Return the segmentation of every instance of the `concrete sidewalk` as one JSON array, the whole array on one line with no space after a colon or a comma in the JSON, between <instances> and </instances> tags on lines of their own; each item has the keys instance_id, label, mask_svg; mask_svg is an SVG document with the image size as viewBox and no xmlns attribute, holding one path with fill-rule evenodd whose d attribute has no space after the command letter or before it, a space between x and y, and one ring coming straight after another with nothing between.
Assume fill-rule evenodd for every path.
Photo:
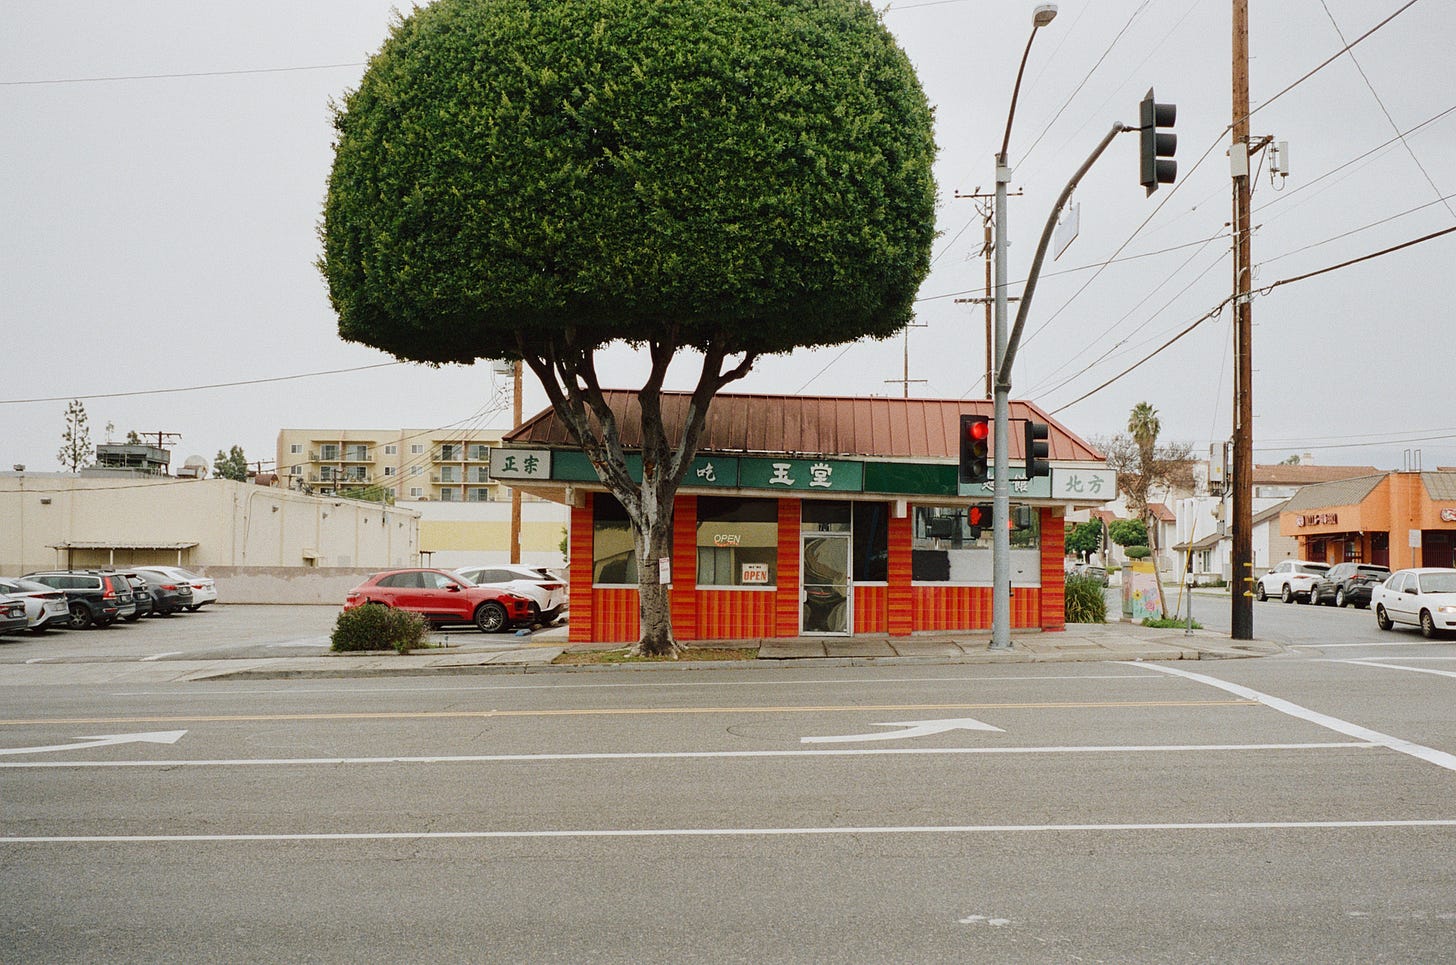
<instances>
[{"instance_id":1,"label":"concrete sidewalk","mask_svg":"<svg viewBox=\"0 0 1456 965\"><path fill-rule=\"evenodd\" d=\"M1279 646L1258 641L1239 645L1213 632L1152 629L1122 622L1103 625L1075 625L1062 632L1022 631L1014 634L1010 651L991 651L989 633L926 634L907 637L869 636L850 638L799 637L742 641L693 641L693 647L759 648L757 660L645 662L602 665L552 665L563 652L619 649L621 644L568 644L559 639L532 640L517 646L468 642L445 650L416 651L408 655L375 653L212 661L208 666L176 667L175 680L225 680L535 672L609 672L702 669L756 670L788 666L855 666L920 664L982 664L1072 661L1157 661L1243 658L1279 653Z\"/></svg>"}]
</instances>

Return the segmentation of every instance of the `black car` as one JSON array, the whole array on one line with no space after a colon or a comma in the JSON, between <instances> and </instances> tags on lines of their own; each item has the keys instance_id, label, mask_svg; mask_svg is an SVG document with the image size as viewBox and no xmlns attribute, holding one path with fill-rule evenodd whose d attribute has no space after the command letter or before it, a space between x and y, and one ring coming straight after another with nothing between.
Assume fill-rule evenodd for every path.
<instances>
[{"instance_id":1,"label":"black car","mask_svg":"<svg viewBox=\"0 0 1456 965\"><path fill-rule=\"evenodd\" d=\"M96 570L60 570L25 574L24 578L62 591L67 595L71 616L69 626L76 629L108 626L119 617L135 612L134 596L129 582L121 573Z\"/></svg>"},{"instance_id":2,"label":"black car","mask_svg":"<svg viewBox=\"0 0 1456 965\"><path fill-rule=\"evenodd\" d=\"M127 622L135 622L145 615L154 611L153 598L147 581L135 573L129 572L123 574L127 580L132 590L135 606L135 611L122 617Z\"/></svg>"},{"instance_id":3,"label":"black car","mask_svg":"<svg viewBox=\"0 0 1456 965\"><path fill-rule=\"evenodd\" d=\"M1380 565L1348 562L1334 565L1321 577L1314 582L1310 594L1310 603L1343 607L1352 605L1359 608L1365 608L1369 606L1373 586L1386 580L1391 574L1390 568Z\"/></svg>"},{"instance_id":4,"label":"black car","mask_svg":"<svg viewBox=\"0 0 1456 965\"><path fill-rule=\"evenodd\" d=\"M193 592L190 584L177 580L163 572L144 568L139 568L132 572L146 582L150 594L152 613L158 616L170 616L180 610L193 605Z\"/></svg>"}]
</instances>

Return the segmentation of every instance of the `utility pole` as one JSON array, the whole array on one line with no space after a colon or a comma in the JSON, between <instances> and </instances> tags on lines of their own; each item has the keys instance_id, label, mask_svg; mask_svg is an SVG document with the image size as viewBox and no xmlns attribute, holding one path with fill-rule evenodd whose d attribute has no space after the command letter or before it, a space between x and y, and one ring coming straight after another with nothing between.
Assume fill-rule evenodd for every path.
<instances>
[{"instance_id":1,"label":"utility pole","mask_svg":"<svg viewBox=\"0 0 1456 965\"><path fill-rule=\"evenodd\" d=\"M903 384L903 397L908 399L908 386L912 383L926 384L928 380L922 379L909 379L908 332L910 328L918 328L929 327L923 323L908 323L904 335L903 373L902 378L883 380L888 384Z\"/></svg>"},{"instance_id":2,"label":"utility pole","mask_svg":"<svg viewBox=\"0 0 1456 965\"><path fill-rule=\"evenodd\" d=\"M149 431L137 433L138 438L145 440L150 440L154 435L157 440L156 448L161 449L166 448L166 442L178 441L182 437L182 433L163 431Z\"/></svg>"},{"instance_id":3,"label":"utility pole","mask_svg":"<svg viewBox=\"0 0 1456 965\"><path fill-rule=\"evenodd\" d=\"M520 488L512 487L511 492L510 555L510 563L517 564L521 562L522 501ZM518 429L522 423L522 375L523 363L518 358L513 365L513 428Z\"/></svg>"},{"instance_id":4,"label":"utility pole","mask_svg":"<svg viewBox=\"0 0 1456 965\"><path fill-rule=\"evenodd\" d=\"M985 262L985 296L977 298L958 298L953 301L958 304L983 304L985 308L985 399L993 399L993 376L996 363L994 354L993 335L994 328L993 311L995 300L993 293L993 265L995 246L993 233L994 211L993 206L982 203L984 199L995 199L995 193L981 193L978 186L973 193L967 194L955 193L955 199L971 199L977 201L977 212L983 220L984 239L981 254ZM1020 197L1023 191L1008 192L1008 197ZM1008 301L1019 301L1014 296Z\"/></svg>"},{"instance_id":5,"label":"utility pole","mask_svg":"<svg viewBox=\"0 0 1456 965\"><path fill-rule=\"evenodd\" d=\"M1252 481L1253 428L1251 322L1251 194L1249 145L1248 0L1233 0L1232 25L1232 137L1230 156L1233 167L1234 219L1234 351L1235 357L1232 486L1233 493L1232 546L1231 639L1253 640Z\"/></svg>"}]
</instances>

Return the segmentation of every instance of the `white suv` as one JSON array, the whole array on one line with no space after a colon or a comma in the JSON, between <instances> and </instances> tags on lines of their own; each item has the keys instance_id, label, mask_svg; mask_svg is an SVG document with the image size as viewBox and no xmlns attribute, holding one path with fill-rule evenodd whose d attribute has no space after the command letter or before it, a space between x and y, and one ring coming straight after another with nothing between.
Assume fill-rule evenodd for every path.
<instances>
[{"instance_id":1,"label":"white suv","mask_svg":"<svg viewBox=\"0 0 1456 965\"><path fill-rule=\"evenodd\" d=\"M1261 601L1277 595L1285 604L1297 601L1308 603L1313 585L1330 569L1329 564L1296 560L1285 560L1259 578L1255 590L1255 597Z\"/></svg>"},{"instance_id":2,"label":"white suv","mask_svg":"<svg viewBox=\"0 0 1456 965\"><path fill-rule=\"evenodd\" d=\"M501 587L531 599L532 623L550 626L566 611L568 601L567 585L546 569L515 564L499 564L462 567L452 571L458 576L473 584Z\"/></svg>"}]
</instances>

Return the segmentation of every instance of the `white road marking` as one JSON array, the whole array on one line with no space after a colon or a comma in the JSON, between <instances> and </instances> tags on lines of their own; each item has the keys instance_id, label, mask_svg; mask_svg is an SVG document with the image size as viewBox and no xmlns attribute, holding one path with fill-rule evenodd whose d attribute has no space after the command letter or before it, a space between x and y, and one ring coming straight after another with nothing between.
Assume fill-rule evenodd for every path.
<instances>
[{"instance_id":1,"label":"white road marking","mask_svg":"<svg viewBox=\"0 0 1456 965\"><path fill-rule=\"evenodd\" d=\"M402 757L265 758L250 759L0 762L0 769L47 768L305 766L356 764L432 764L631 760L767 758L979 754L1031 755L1157 753L1174 752L1369 749L1384 745L1362 741L1262 744L1180 745L1115 745L1024 747L887 748L857 749L654 752L552 753Z\"/></svg>"},{"instance_id":2,"label":"white road marking","mask_svg":"<svg viewBox=\"0 0 1456 965\"><path fill-rule=\"evenodd\" d=\"M1456 678L1456 671L1449 671L1430 668L1412 667L1375 661L1368 659L1347 659L1345 660L1330 661L1354 665L1365 666L1427 674Z\"/></svg>"},{"instance_id":3,"label":"white road marking","mask_svg":"<svg viewBox=\"0 0 1456 965\"><path fill-rule=\"evenodd\" d=\"M170 657L182 655L185 652L177 651L169 652L157 654L141 658L141 662L148 662L161 660Z\"/></svg>"},{"instance_id":4,"label":"white road marking","mask_svg":"<svg viewBox=\"0 0 1456 965\"><path fill-rule=\"evenodd\" d=\"M1410 640L1408 641L1401 641L1370 643L1318 644L1290 644L1291 649L1315 649L1358 648L1382 648L1412 646L1437 646L1442 645L1442 641Z\"/></svg>"},{"instance_id":5,"label":"white road marking","mask_svg":"<svg viewBox=\"0 0 1456 965\"><path fill-rule=\"evenodd\" d=\"M906 739L937 734L958 729L991 731L1004 733L1004 729L970 718L961 718L878 723L871 726L907 728L897 732L881 732L852 735L814 736L801 738L801 743L834 743Z\"/></svg>"},{"instance_id":6,"label":"white road marking","mask_svg":"<svg viewBox=\"0 0 1456 965\"><path fill-rule=\"evenodd\" d=\"M176 743L188 731L180 730L176 731L104 735L76 738L80 743L17 748L0 748L0 755L13 755L47 753L62 751L69 751L138 742L168 744Z\"/></svg>"},{"instance_id":7,"label":"white road marking","mask_svg":"<svg viewBox=\"0 0 1456 965\"><path fill-rule=\"evenodd\" d=\"M423 840L616 838L818 836L913 834L979 834L1099 832L1310 830L1456 828L1456 819L1247 822L1193 822L1082 824L991 825L716 828L581 829L493 831L429 831L248 834L173 834L36 836L0 836L0 846L26 844L295 842Z\"/></svg>"},{"instance_id":8,"label":"white road marking","mask_svg":"<svg viewBox=\"0 0 1456 965\"><path fill-rule=\"evenodd\" d=\"M1385 734L1305 708L1286 700L1209 676L1155 663L1131 664L1155 672L1184 677L1259 703L1286 714L1349 736L1374 743L1456 772L1456 755Z\"/></svg>"}]
</instances>

